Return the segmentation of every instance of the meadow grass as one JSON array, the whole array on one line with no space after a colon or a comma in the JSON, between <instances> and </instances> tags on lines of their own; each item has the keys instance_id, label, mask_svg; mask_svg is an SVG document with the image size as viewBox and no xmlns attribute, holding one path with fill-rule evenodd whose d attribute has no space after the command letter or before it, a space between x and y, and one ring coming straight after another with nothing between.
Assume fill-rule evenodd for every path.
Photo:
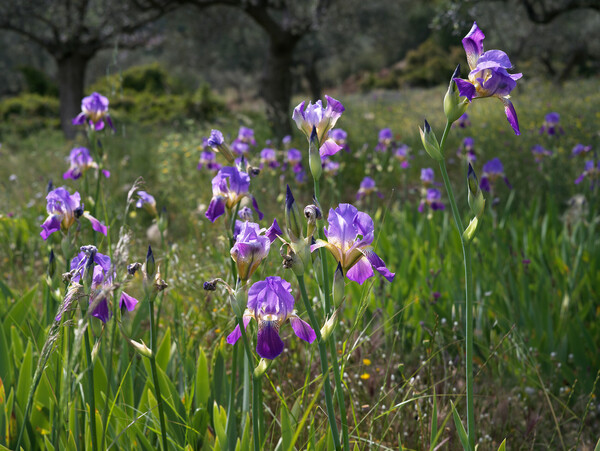
<instances>
[{"instance_id":1,"label":"meadow grass","mask_svg":"<svg viewBox=\"0 0 600 451\"><path fill-rule=\"evenodd\" d=\"M477 154L475 169L480 174L483 163L499 156L513 189L499 183L472 248L475 286L475 411L481 449L496 449L505 437L510 449L593 449L600 434L599 386L600 348L598 193L587 181L577 186L573 181L583 170L584 159L570 157L577 142L599 148L598 80L582 80L560 88L532 81L521 84L513 93L523 136L514 136L498 100L476 101L468 110L472 126L453 129L446 148L453 155L465 136L473 137ZM376 276L361 286L348 280L335 343L345 386L350 441L361 449L461 449L450 415L450 400L464 416L464 276L460 269L460 245L449 210L418 213L421 196L420 170L435 163L421 149L418 128L425 116L440 136L444 120L441 102L445 88L340 96L347 109L337 125L348 131L350 152L335 155L341 170L322 179L320 201L325 213L340 202L354 202L359 183L366 174L375 179L383 197L371 196L355 204L376 221L375 249L396 276L392 284ZM185 124L177 129L117 124L117 134L102 137L111 177L103 182L104 201L97 216L110 226L110 238L94 237L90 225L82 222L78 245L95 242L100 251L114 256L119 238L127 237L128 262L143 262L150 243L169 288L157 298L158 348L156 355L157 375L164 402L170 448L177 449L249 448L253 438L236 369L242 377L245 357L223 341L236 324L225 293L203 291L203 282L230 274L228 226L221 219L212 224L203 216L212 196L210 182L215 173L195 169L205 136L216 126L233 139L240 124L255 127L259 144L270 138L262 116L234 114L215 124ZM53 319L66 289L59 276L68 269L58 232L44 242L38 235L45 215L47 180L80 191L86 206L95 201L79 181L62 181L69 149L86 141L66 142L58 132L44 129L26 137L2 136L0 229L0 446L15 447L33 377L40 378L22 443L25 449L80 449L91 446L89 424L85 421L87 360L77 352L84 331L77 314L56 329ZM119 449L157 449L162 438L149 362L127 346L113 325L92 319L97 442ZM288 328L281 330L287 347L268 369L262 384L264 449L325 449L331 447L317 349L292 338ZM265 168L252 182L252 191L266 216L284 222L285 185L290 183L300 207L311 203L312 183L296 183L291 172ZM151 216L141 209L125 208L130 187L141 175L168 224L162 238ZM413 149L409 168L403 169L389 155L372 153L379 129L390 126L397 140ZM128 337L150 344L146 298L133 313L123 314L122 326ZM458 157L449 159L449 171L461 210L466 211L465 169ZM537 133L546 112L560 111L564 135L550 137ZM254 281L273 274L292 280L274 251L253 276ZM539 168L529 149L538 143L555 153ZM139 274L128 282L126 291L144 300L144 282ZM318 304L318 275L311 270L307 278L308 295ZM58 255L54 277L46 276L50 248ZM305 153L306 140L295 133L293 144ZM259 145L250 163L258 166ZM331 274L335 261L327 256Z\"/></svg>"}]
</instances>

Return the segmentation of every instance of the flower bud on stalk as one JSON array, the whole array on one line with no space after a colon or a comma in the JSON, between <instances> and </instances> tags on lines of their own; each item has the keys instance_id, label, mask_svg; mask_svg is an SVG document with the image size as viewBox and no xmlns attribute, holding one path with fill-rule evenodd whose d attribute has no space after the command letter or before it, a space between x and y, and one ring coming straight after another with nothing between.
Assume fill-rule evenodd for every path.
<instances>
[{"instance_id":1,"label":"flower bud on stalk","mask_svg":"<svg viewBox=\"0 0 600 451\"><path fill-rule=\"evenodd\" d=\"M424 129L419 128L421 136L422 143L424 148L427 152L434 160L439 161L443 161L444 158L441 152L439 144L436 137L427 120L424 120Z\"/></svg>"},{"instance_id":2,"label":"flower bud on stalk","mask_svg":"<svg viewBox=\"0 0 600 451\"><path fill-rule=\"evenodd\" d=\"M145 272L148 279L150 279L154 276L155 270L155 261L151 247L149 245L148 249L145 266Z\"/></svg>"},{"instance_id":3,"label":"flower bud on stalk","mask_svg":"<svg viewBox=\"0 0 600 451\"><path fill-rule=\"evenodd\" d=\"M443 104L446 117L449 122L453 123L465 113L469 104L469 100L465 97L460 95L458 88L454 79L460 77L460 65L458 65L455 70L450 80L448 89L444 98Z\"/></svg>"},{"instance_id":4,"label":"flower bud on stalk","mask_svg":"<svg viewBox=\"0 0 600 451\"><path fill-rule=\"evenodd\" d=\"M230 295L230 302L231 306L236 318L242 318L246 307L247 301L247 294L243 287L239 287L234 293Z\"/></svg>"},{"instance_id":5,"label":"flower bud on stalk","mask_svg":"<svg viewBox=\"0 0 600 451\"><path fill-rule=\"evenodd\" d=\"M300 214L299 209L296 203L290 188L288 184L286 193L285 210L286 225L286 229L289 240L293 242L302 239L302 228L300 220Z\"/></svg>"},{"instance_id":6,"label":"flower bud on stalk","mask_svg":"<svg viewBox=\"0 0 600 451\"><path fill-rule=\"evenodd\" d=\"M261 359L258 364L253 373L255 378L257 378L262 377L271 365L273 361L273 360L262 358Z\"/></svg>"},{"instance_id":7,"label":"flower bud on stalk","mask_svg":"<svg viewBox=\"0 0 600 451\"><path fill-rule=\"evenodd\" d=\"M55 273L56 269L56 259L53 250L51 249L49 254L48 265L48 275L50 279L52 279Z\"/></svg>"},{"instance_id":8,"label":"flower bud on stalk","mask_svg":"<svg viewBox=\"0 0 600 451\"><path fill-rule=\"evenodd\" d=\"M305 217L307 221L307 237L312 237L314 232L316 228L317 221L322 219L322 215L321 211L318 206L312 204L305 207L304 212Z\"/></svg>"},{"instance_id":9,"label":"flower bud on stalk","mask_svg":"<svg viewBox=\"0 0 600 451\"><path fill-rule=\"evenodd\" d=\"M482 191L479 186L478 178L471 164L469 163L467 180L468 190L468 203L472 212L475 216L479 218L483 213L485 204L485 200L483 196Z\"/></svg>"},{"instance_id":10,"label":"flower bud on stalk","mask_svg":"<svg viewBox=\"0 0 600 451\"><path fill-rule=\"evenodd\" d=\"M317 132L316 127L313 126L309 142L309 165L312 175L315 180L319 180L321 176L322 172L322 163L319 148L319 141Z\"/></svg>"},{"instance_id":11,"label":"flower bud on stalk","mask_svg":"<svg viewBox=\"0 0 600 451\"><path fill-rule=\"evenodd\" d=\"M338 265L333 277L332 292L333 305L337 308L342 302L344 298L345 284L343 270L340 262Z\"/></svg>"},{"instance_id":12,"label":"flower bud on stalk","mask_svg":"<svg viewBox=\"0 0 600 451\"><path fill-rule=\"evenodd\" d=\"M96 248L90 250L83 274L83 283L85 294L88 295L91 293L93 280L94 270L94 260L96 252Z\"/></svg>"}]
</instances>

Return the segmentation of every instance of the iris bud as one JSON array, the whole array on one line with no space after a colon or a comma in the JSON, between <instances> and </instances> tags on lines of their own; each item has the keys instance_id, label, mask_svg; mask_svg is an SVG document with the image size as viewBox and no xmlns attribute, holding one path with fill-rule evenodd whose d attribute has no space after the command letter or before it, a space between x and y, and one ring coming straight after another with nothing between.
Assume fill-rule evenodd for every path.
<instances>
[{"instance_id":1,"label":"iris bud","mask_svg":"<svg viewBox=\"0 0 600 451\"><path fill-rule=\"evenodd\" d=\"M448 88L443 102L444 110L447 119L450 123L454 122L464 114L467 109L469 102L465 96L461 97L458 88L454 79L460 77L460 65L458 65L455 70L450 80Z\"/></svg>"},{"instance_id":2,"label":"iris bud","mask_svg":"<svg viewBox=\"0 0 600 451\"><path fill-rule=\"evenodd\" d=\"M333 281L332 291L333 305L336 307L340 305L343 300L344 296L345 284L343 271L342 267L339 262L337 268L334 274Z\"/></svg>"},{"instance_id":3,"label":"iris bud","mask_svg":"<svg viewBox=\"0 0 600 451\"><path fill-rule=\"evenodd\" d=\"M318 206L312 204L305 207L304 212L305 217L307 221L307 237L311 237L315 231L317 221L322 219L322 215L321 211Z\"/></svg>"},{"instance_id":4,"label":"iris bud","mask_svg":"<svg viewBox=\"0 0 600 451\"><path fill-rule=\"evenodd\" d=\"M149 279L154 275L155 271L155 261L152 250L150 245L149 244L146 260L145 267L145 271L148 278Z\"/></svg>"},{"instance_id":5,"label":"iris bud","mask_svg":"<svg viewBox=\"0 0 600 451\"><path fill-rule=\"evenodd\" d=\"M302 238L302 229L300 221L300 214L299 209L296 203L290 188L288 184L286 193L285 210L286 225L286 229L288 236L291 241L296 241Z\"/></svg>"},{"instance_id":6,"label":"iris bud","mask_svg":"<svg viewBox=\"0 0 600 451\"><path fill-rule=\"evenodd\" d=\"M427 152L434 160L439 161L443 161L443 156L441 152L439 144L436 137L427 120L424 120L424 129L419 128L422 142L424 148Z\"/></svg>"},{"instance_id":7,"label":"iris bud","mask_svg":"<svg viewBox=\"0 0 600 451\"><path fill-rule=\"evenodd\" d=\"M483 196L482 191L479 187L478 179L474 170L471 164L469 162L468 174L467 178L468 192L468 203L473 214L479 217L482 215L484 208L485 204L485 200Z\"/></svg>"},{"instance_id":8,"label":"iris bud","mask_svg":"<svg viewBox=\"0 0 600 451\"><path fill-rule=\"evenodd\" d=\"M322 171L322 163L319 150L319 141L317 132L316 127L313 127L309 142L309 166L313 177L316 181L321 177Z\"/></svg>"},{"instance_id":9,"label":"iris bud","mask_svg":"<svg viewBox=\"0 0 600 451\"><path fill-rule=\"evenodd\" d=\"M53 250L51 249L49 254L48 265L48 276L52 279L55 273L56 267L56 259Z\"/></svg>"}]
</instances>

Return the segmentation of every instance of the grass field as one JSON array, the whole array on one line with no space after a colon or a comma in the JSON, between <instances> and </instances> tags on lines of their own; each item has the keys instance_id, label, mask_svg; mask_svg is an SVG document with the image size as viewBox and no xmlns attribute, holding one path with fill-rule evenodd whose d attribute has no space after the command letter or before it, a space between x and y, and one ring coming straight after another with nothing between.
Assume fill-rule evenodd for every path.
<instances>
[{"instance_id":1,"label":"grass field","mask_svg":"<svg viewBox=\"0 0 600 451\"><path fill-rule=\"evenodd\" d=\"M241 345L231 346L224 341L237 323L225 290L204 291L203 283L218 276L233 285L229 216L211 223L204 214L211 200L214 171L196 169L205 137L217 127L231 143L241 124L254 129L258 144L249 153L250 164L257 167L263 146L277 149L280 168L265 167L251 182L251 191L265 215L260 227L269 227L274 217L284 230L286 184L291 186L300 211L313 200L306 139L295 129L291 145L301 150L308 178L300 183L283 163L283 145L270 139L267 125L259 114L232 113L216 123L145 127L115 116L116 133L98 132L110 178L101 177L98 197L93 169L79 180L63 180L70 148L88 145L85 135L67 143L57 130L38 130L25 137L10 133L1 137L0 198L0 446L15 447L32 387L37 385L21 443L24 449L88 449L93 446L89 407L95 405L97 448L158 449L162 438L155 383L160 381L169 449L250 449L253 438L249 392L251 373ZM496 449L506 437L508 449L593 449L600 436L600 297L600 260L598 171L575 184L587 160L596 160L600 142L600 80L578 80L561 88L525 79L512 94L523 134L515 137L497 100L478 100L469 107L470 126L452 128L446 147L448 169L463 219L467 221L466 163L455 154L465 137L472 137L477 158L472 165L481 179L484 164L496 156L502 161L510 187L499 178L486 198L486 212L473 244L475 412L479 450ZM330 158L340 163L337 173L322 176L320 200L325 220L329 209L347 201L374 218L374 249L396 276L391 284L377 274L361 285L347 279L335 337L336 358L342 376L351 446L363 449L462 449L451 415L451 400L464 419L464 274L461 263L461 247L437 165L422 149L418 128L426 117L440 138L445 120L441 104L446 88L335 96L347 107L336 126L348 131L348 150ZM326 449L332 446L322 389L324 383L317 346L296 339L287 324L280 329L286 347L264 374L258 403L264 449ZM76 308L58 323L54 318L67 292L61 277L81 245L93 244L116 263L115 296L123 289L141 301L133 312L117 311L107 323L83 314ZM48 181L80 193L85 207L109 227L108 237L94 232L87 220L42 241L40 225L45 219ZM278 241L273 243L270 253L249 282L276 275L290 281L299 314L308 321L294 274L282 267ZM149 243L168 287L153 298L141 272L127 279L125 264L145 261ZM336 269L331 255L306 267L307 290L321 325L325 320L319 297L320 264ZM433 167L445 210L418 209L424 195L420 170ZM160 219L128 202L128 193L138 178L143 177L143 189L155 197ZM552 136L538 133L547 112L559 112L563 133ZM396 145L388 151L374 152L380 128L391 127ZM129 346L122 334L149 346L156 339L155 358L146 359ZM356 201L356 195L363 176L374 178L378 192ZM408 168L402 168L392 153L402 143L411 148ZM553 153L537 163L530 148L539 144ZM585 157L571 155L578 143L593 148ZM54 276L48 277L48 256L51 249L56 257ZM157 323L157 337L150 338L151 322ZM93 373L93 403L87 382ZM157 318L149 319L148 306L153 306ZM257 336L253 322L247 338ZM150 361L156 361L157 380Z\"/></svg>"}]
</instances>

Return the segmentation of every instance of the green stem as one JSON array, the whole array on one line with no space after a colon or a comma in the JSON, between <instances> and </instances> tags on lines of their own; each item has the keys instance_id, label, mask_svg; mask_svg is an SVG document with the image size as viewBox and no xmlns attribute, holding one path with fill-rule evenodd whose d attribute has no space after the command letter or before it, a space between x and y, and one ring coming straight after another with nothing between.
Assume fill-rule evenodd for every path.
<instances>
[{"instance_id":1,"label":"green stem","mask_svg":"<svg viewBox=\"0 0 600 451\"><path fill-rule=\"evenodd\" d=\"M90 429L91 435L92 451L97 450L97 444L96 421L95 414L96 410L95 405L95 397L93 371L93 363L90 342L89 335L91 332L91 319L88 319L88 330L84 331L85 337L84 337L88 367L88 391L90 410Z\"/></svg>"},{"instance_id":2,"label":"green stem","mask_svg":"<svg viewBox=\"0 0 600 451\"><path fill-rule=\"evenodd\" d=\"M110 391L112 375L113 365L114 347L116 339L117 313L119 303L113 302L113 319L111 328L110 343L110 350L107 357L107 373L106 400L110 399ZM107 419L108 417L110 403L106 401L102 416L102 423L104 426L104 431L102 435L101 445L101 449L105 449L105 444L108 427ZM120 290L115 291L114 299L120 299Z\"/></svg>"},{"instance_id":3,"label":"green stem","mask_svg":"<svg viewBox=\"0 0 600 451\"><path fill-rule=\"evenodd\" d=\"M167 434L163 409L163 404L156 365L155 357L157 349L156 342L156 332L154 320L154 302L152 299L152 295L150 295L149 303L150 323L150 347L153 355L150 358L151 369L157 402L159 414L163 451L167 451L168 447Z\"/></svg>"},{"instance_id":4,"label":"green stem","mask_svg":"<svg viewBox=\"0 0 600 451\"><path fill-rule=\"evenodd\" d=\"M473 306L472 283L471 253L470 244L464 241L462 234L464 230L463 224L458 210L453 190L449 178L444 160L440 160L439 164L445 186L450 202L451 208L461 243L464 263L465 275L465 350L466 376L467 419L468 440L472 450L475 446L474 396L473 391L474 380L473 367ZM440 145L442 155L444 152L444 148L447 136L451 126L451 123L447 121Z\"/></svg>"},{"instance_id":5,"label":"green stem","mask_svg":"<svg viewBox=\"0 0 600 451\"><path fill-rule=\"evenodd\" d=\"M341 374L337 358L335 331L334 330L328 341L330 348L336 392L337 401L340 411L341 418L342 434L344 445L344 449L350 450L349 439L349 435L343 387L341 380ZM321 261L323 284L322 292L324 297L325 317L327 317L331 314L332 310L329 287L330 287L327 260L327 254L325 248L321 247L319 250ZM320 191L319 180L314 179L315 200L320 206ZM323 227L318 227L319 238L325 241Z\"/></svg>"},{"instance_id":6,"label":"green stem","mask_svg":"<svg viewBox=\"0 0 600 451\"><path fill-rule=\"evenodd\" d=\"M320 357L321 369L324 380L324 386L328 418L333 438L335 449L338 451L342 450L336 420L329 378L329 368L326 347L321 335L319 326L308 297L303 275L296 275L299 284L304 305L309 316L310 323L316 334Z\"/></svg>"},{"instance_id":7,"label":"green stem","mask_svg":"<svg viewBox=\"0 0 600 451\"><path fill-rule=\"evenodd\" d=\"M229 396L227 412L226 432L226 436L228 440L227 447L229 449L235 449L235 443L229 443L229 439L232 434L232 430L234 426L235 415L233 413L235 409L235 405L236 383L237 379L236 375L237 369L237 362L238 358L237 353L238 348L233 346L233 349L230 390Z\"/></svg>"},{"instance_id":8,"label":"green stem","mask_svg":"<svg viewBox=\"0 0 600 451\"><path fill-rule=\"evenodd\" d=\"M252 408L253 438L253 443L254 451L260 451L260 446L262 442L260 431L260 421L262 413L260 398L261 382L260 377L253 376L253 397ZM238 326L239 326L246 355L248 363L251 368L254 367L254 361L245 329L243 323L243 317L239 316L237 319Z\"/></svg>"}]
</instances>

